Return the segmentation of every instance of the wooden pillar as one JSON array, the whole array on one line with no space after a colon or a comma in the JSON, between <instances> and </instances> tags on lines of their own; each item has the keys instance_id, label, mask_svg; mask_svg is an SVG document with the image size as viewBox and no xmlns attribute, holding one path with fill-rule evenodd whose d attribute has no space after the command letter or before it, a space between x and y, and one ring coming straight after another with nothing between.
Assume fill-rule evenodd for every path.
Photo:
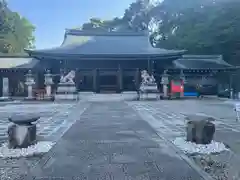
<instances>
[{"instance_id":1,"label":"wooden pillar","mask_svg":"<svg viewBox=\"0 0 240 180\"><path fill-rule=\"evenodd\" d=\"M118 91L120 94L123 90L123 74L121 66L118 70Z\"/></svg>"},{"instance_id":2,"label":"wooden pillar","mask_svg":"<svg viewBox=\"0 0 240 180\"><path fill-rule=\"evenodd\" d=\"M157 70L156 68L156 64L155 60L151 60L152 74L155 74Z\"/></svg>"},{"instance_id":3,"label":"wooden pillar","mask_svg":"<svg viewBox=\"0 0 240 180\"><path fill-rule=\"evenodd\" d=\"M149 57L148 60L148 72L151 76L152 75L153 69L153 62Z\"/></svg>"},{"instance_id":4,"label":"wooden pillar","mask_svg":"<svg viewBox=\"0 0 240 180\"><path fill-rule=\"evenodd\" d=\"M137 67L135 74L135 84L136 90L138 90L140 86L140 71Z\"/></svg>"},{"instance_id":5,"label":"wooden pillar","mask_svg":"<svg viewBox=\"0 0 240 180\"><path fill-rule=\"evenodd\" d=\"M151 71L151 63L149 57L148 59L148 69L147 70L149 74Z\"/></svg>"},{"instance_id":6,"label":"wooden pillar","mask_svg":"<svg viewBox=\"0 0 240 180\"><path fill-rule=\"evenodd\" d=\"M93 72L92 76L93 74L93 90L94 92L98 92L98 76L99 72L98 74L98 69L94 69Z\"/></svg>"},{"instance_id":7,"label":"wooden pillar","mask_svg":"<svg viewBox=\"0 0 240 180\"><path fill-rule=\"evenodd\" d=\"M234 95L233 92L234 94L233 85L233 75L230 73L228 73L229 79L229 84L230 94L230 98L233 99L234 99Z\"/></svg>"}]
</instances>

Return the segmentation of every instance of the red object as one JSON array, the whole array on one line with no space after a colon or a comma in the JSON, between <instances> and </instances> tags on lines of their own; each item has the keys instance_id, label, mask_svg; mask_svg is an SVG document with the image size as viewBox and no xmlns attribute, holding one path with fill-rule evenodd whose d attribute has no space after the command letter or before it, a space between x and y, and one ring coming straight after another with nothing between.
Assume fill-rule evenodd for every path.
<instances>
[{"instance_id":1,"label":"red object","mask_svg":"<svg viewBox=\"0 0 240 180\"><path fill-rule=\"evenodd\" d=\"M182 80L171 80L171 87L170 85L171 89L170 88L171 93L179 93L183 94L184 92L184 85Z\"/></svg>"}]
</instances>

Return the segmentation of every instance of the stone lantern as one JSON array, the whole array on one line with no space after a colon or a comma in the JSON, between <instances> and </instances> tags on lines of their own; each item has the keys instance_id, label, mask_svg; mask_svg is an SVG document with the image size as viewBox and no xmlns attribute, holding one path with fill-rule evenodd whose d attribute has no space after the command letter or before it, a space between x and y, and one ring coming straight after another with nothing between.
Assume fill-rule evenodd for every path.
<instances>
[{"instance_id":1,"label":"stone lantern","mask_svg":"<svg viewBox=\"0 0 240 180\"><path fill-rule=\"evenodd\" d=\"M161 78L161 82L163 89L163 98L167 98L168 96L168 89L169 79L169 75L167 74L167 70L165 70L162 75Z\"/></svg>"},{"instance_id":2,"label":"stone lantern","mask_svg":"<svg viewBox=\"0 0 240 180\"><path fill-rule=\"evenodd\" d=\"M45 87L46 93L45 98L50 99L52 99L52 91L53 77L52 79L53 76L50 72L50 70L47 70L45 76L44 74L45 78L45 82L43 83L45 83Z\"/></svg>"},{"instance_id":3,"label":"stone lantern","mask_svg":"<svg viewBox=\"0 0 240 180\"><path fill-rule=\"evenodd\" d=\"M186 81L186 78L183 72L183 70L181 70L180 74L180 78L183 82L185 85Z\"/></svg>"},{"instance_id":4,"label":"stone lantern","mask_svg":"<svg viewBox=\"0 0 240 180\"><path fill-rule=\"evenodd\" d=\"M33 94L33 86L35 83L34 78L30 69L26 75L25 74L26 80L25 78L25 83L27 87L28 95L26 99L30 99L28 100L34 99Z\"/></svg>"}]
</instances>

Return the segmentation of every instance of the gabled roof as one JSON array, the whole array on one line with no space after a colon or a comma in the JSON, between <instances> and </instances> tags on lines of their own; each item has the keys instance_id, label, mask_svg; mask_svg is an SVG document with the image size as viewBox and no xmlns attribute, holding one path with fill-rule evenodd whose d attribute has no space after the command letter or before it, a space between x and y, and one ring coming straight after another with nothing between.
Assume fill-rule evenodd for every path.
<instances>
[{"instance_id":1,"label":"gabled roof","mask_svg":"<svg viewBox=\"0 0 240 180\"><path fill-rule=\"evenodd\" d=\"M132 57L141 55L142 56L155 56L159 57L166 56L180 56L186 51L180 50L169 50L156 48L152 47L149 41L148 35L144 32L116 32L94 31L70 30L66 30L64 40L61 46L56 48L40 50L25 50L31 55L55 56L90 57L96 56L101 57L111 56L115 57L124 56Z\"/></svg>"},{"instance_id":2,"label":"gabled roof","mask_svg":"<svg viewBox=\"0 0 240 180\"><path fill-rule=\"evenodd\" d=\"M36 66L39 62L39 61L30 57L0 57L0 69L16 69L14 68L21 69L31 69L35 67L36 67Z\"/></svg>"},{"instance_id":3,"label":"gabled roof","mask_svg":"<svg viewBox=\"0 0 240 180\"><path fill-rule=\"evenodd\" d=\"M205 69L212 68L216 69L220 68L227 68L234 67L225 61L224 61L221 55L185 55L180 59L176 59L178 60L173 61L173 63L176 68L189 69Z\"/></svg>"}]
</instances>

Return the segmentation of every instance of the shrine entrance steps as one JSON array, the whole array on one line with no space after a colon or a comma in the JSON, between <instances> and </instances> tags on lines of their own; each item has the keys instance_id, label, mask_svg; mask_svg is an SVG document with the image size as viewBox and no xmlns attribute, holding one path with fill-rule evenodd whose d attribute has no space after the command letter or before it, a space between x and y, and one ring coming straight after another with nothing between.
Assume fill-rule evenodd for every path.
<instances>
[{"instance_id":1,"label":"shrine entrance steps","mask_svg":"<svg viewBox=\"0 0 240 180\"><path fill-rule=\"evenodd\" d=\"M84 92L80 92L79 95L79 99L83 101L90 101L97 102L102 101L100 102L111 101L126 101L133 100L137 99L137 92L131 91L133 92L112 93L108 92L109 93L102 93Z\"/></svg>"}]
</instances>

